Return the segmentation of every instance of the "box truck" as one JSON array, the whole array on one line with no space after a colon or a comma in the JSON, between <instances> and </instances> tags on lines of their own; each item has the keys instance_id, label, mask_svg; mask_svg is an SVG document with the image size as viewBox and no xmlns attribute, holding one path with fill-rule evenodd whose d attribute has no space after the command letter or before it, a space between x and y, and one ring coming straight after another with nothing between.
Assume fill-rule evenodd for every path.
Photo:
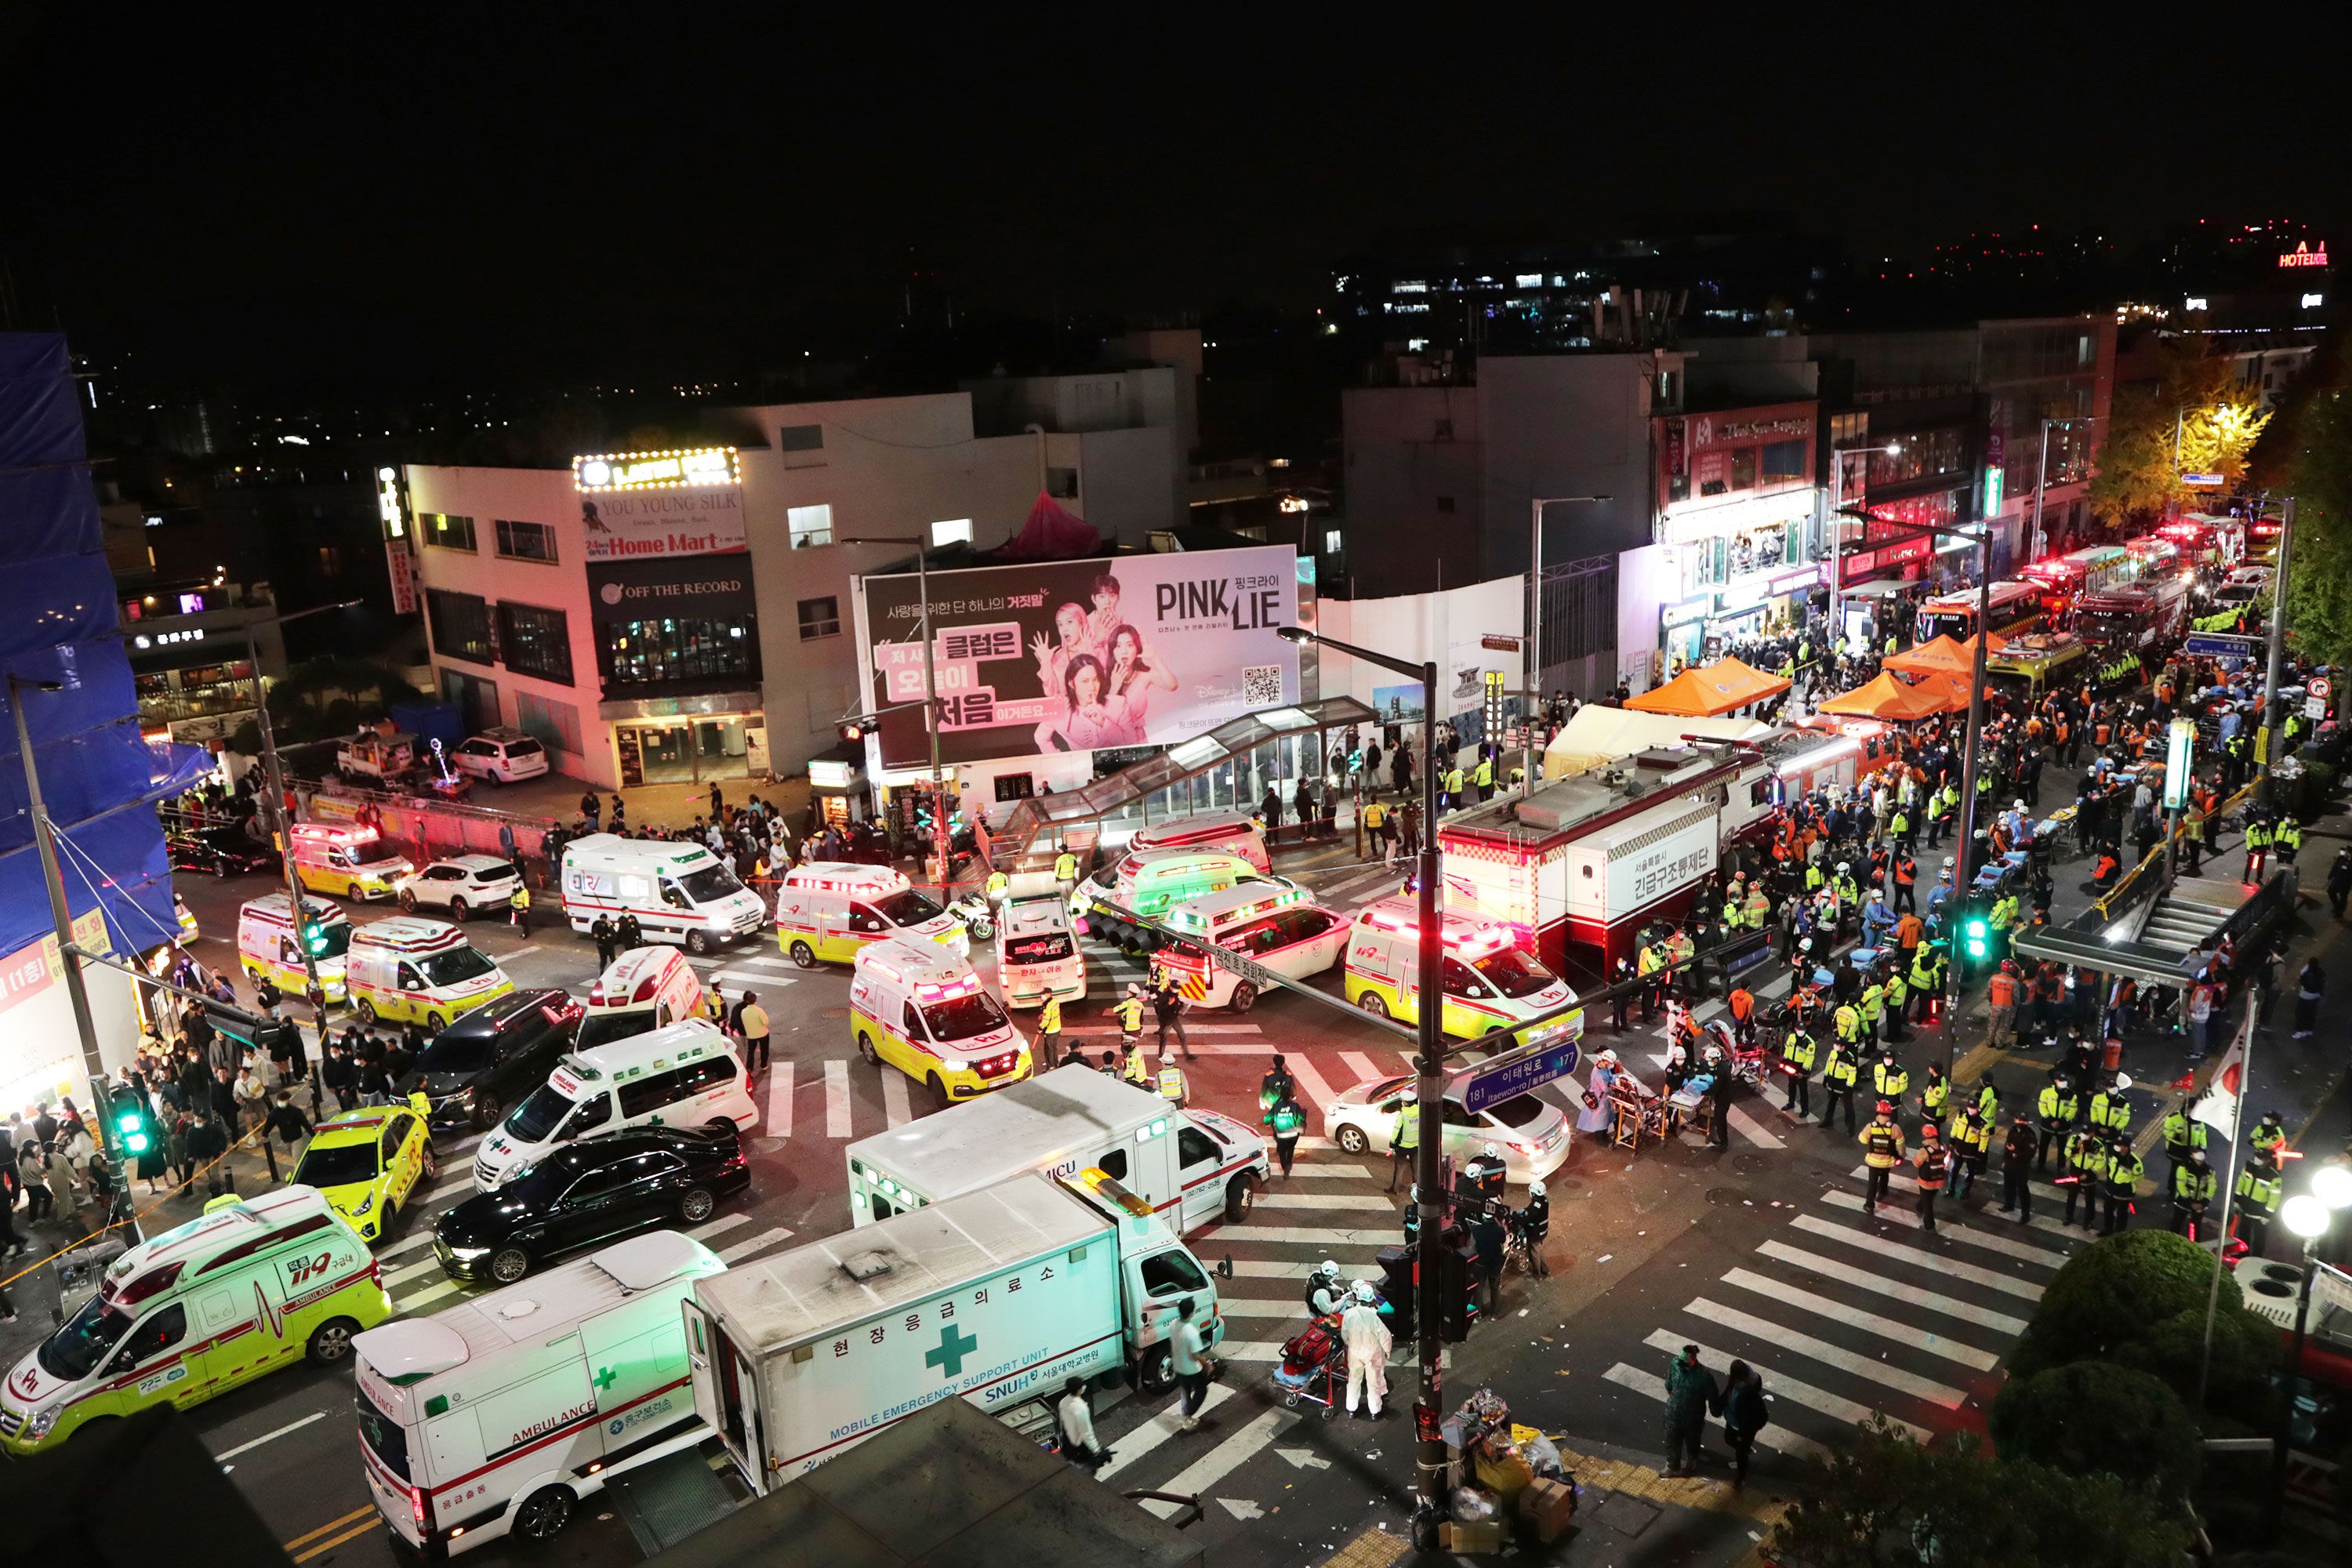
<instances>
[{"instance_id":1,"label":"box truck","mask_svg":"<svg viewBox=\"0 0 2352 1568\"><path fill-rule=\"evenodd\" d=\"M992 1414L1056 1395L1067 1378L1132 1379L1146 1394L1172 1387L1168 1339L1185 1300L1211 1345L1223 1330L1213 1284L1194 1257L1144 1204L1097 1170L1059 1181L1034 1175L907 1213L697 1281L685 1309L696 1407L756 1493L768 1493L936 1400L958 1395Z\"/></svg>"}]
</instances>

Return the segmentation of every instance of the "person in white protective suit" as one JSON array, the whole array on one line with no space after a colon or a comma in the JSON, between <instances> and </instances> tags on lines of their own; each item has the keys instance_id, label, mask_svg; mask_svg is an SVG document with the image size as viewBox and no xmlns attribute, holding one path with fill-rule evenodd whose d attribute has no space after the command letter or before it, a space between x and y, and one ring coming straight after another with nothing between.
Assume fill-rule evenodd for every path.
<instances>
[{"instance_id":1,"label":"person in white protective suit","mask_svg":"<svg viewBox=\"0 0 2352 1568\"><path fill-rule=\"evenodd\" d=\"M1393 1343L1392 1334L1377 1310L1375 1288L1368 1281L1360 1281L1355 1288L1354 1300L1341 1316L1340 1330L1349 1363L1347 1408L1351 1415L1356 1412L1360 1389L1365 1392L1370 1415L1378 1418L1387 1389L1385 1365Z\"/></svg>"}]
</instances>

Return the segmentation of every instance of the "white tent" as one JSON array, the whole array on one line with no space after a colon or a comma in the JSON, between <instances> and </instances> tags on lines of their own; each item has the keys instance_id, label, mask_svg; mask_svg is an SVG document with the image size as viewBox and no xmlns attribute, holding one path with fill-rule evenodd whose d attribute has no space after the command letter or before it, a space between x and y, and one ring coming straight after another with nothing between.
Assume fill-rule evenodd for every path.
<instances>
[{"instance_id":1,"label":"white tent","mask_svg":"<svg viewBox=\"0 0 2352 1568\"><path fill-rule=\"evenodd\" d=\"M1714 740L1755 740L1771 732L1772 727L1750 719L1732 718L1707 719L1648 713L1588 703L1574 715L1545 749L1541 763L1541 773L1546 780L1571 776L1652 748L1684 746L1685 734Z\"/></svg>"}]
</instances>

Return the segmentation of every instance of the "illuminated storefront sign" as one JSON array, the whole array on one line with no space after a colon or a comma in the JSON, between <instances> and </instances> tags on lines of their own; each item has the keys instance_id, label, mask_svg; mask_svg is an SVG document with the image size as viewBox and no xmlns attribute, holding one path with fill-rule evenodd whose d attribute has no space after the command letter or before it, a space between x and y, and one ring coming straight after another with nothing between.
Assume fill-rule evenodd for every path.
<instances>
[{"instance_id":1,"label":"illuminated storefront sign","mask_svg":"<svg viewBox=\"0 0 2352 1568\"><path fill-rule=\"evenodd\" d=\"M575 487L583 493L732 485L740 482L736 449L728 447L625 454L607 454L576 458L574 463Z\"/></svg>"},{"instance_id":2,"label":"illuminated storefront sign","mask_svg":"<svg viewBox=\"0 0 2352 1568\"><path fill-rule=\"evenodd\" d=\"M2325 241L2315 250L2304 242L2298 242L2294 251L2278 256L2278 266L2286 268L2325 267L2329 265Z\"/></svg>"},{"instance_id":3,"label":"illuminated storefront sign","mask_svg":"<svg viewBox=\"0 0 2352 1568\"><path fill-rule=\"evenodd\" d=\"M398 540L407 537L409 526L408 502L399 472L395 468L388 466L378 468L377 477L380 519L386 540Z\"/></svg>"},{"instance_id":4,"label":"illuminated storefront sign","mask_svg":"<svg viewBox=\"0 0 2352 1568\"><path fill-rule=\"evenodd\" d=\"M747 533L737 452L732 447L582 456L574 459L575 489L581 493L583 554L589 562L614 562L654 557L738 553L747 550Z\"/></svg>"}]
</instances>

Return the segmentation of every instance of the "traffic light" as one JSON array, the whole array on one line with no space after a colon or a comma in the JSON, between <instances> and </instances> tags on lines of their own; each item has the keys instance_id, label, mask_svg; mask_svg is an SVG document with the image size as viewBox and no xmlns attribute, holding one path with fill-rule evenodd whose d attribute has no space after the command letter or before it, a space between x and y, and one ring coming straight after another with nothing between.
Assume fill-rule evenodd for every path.
<instances>
[{"instance_id":1,"label":"traffic light","mask_svg":"<svg viewBox=\"0 0 2352 1568\"><path fill-rule=\"evenodd\" d=\"M1990 921L1983 915L1972 913L1966 918L1963 928L1963 949L1965 956L1971 961L1982 961L1988 958L1990 951Z\"/></svg>"},{"instance_id":2,"label":"traffic light","mask_svg":"<svg viewBox=\"0 0 2352 1568\"><path fill-rule=\"evenodd\" d=\"M113 1090L111 1107L117 1149L122 1156L134 1157L146 1153L152 1145L152 1131L145 1109L135 1090L123 1087Z\"/></svg>"},{"instance_id":3,"label":"traffic light","mask_svg":"<svg viewBox=\"0 0 2352 1568\"><path fill-rule=\"evenodd\" d=\"M314 957L325 954L329 942L327 928L323 921L315 918L306 920L302 932L302 938L306 952Z\"/></svg>"},{"instance_id":4,"label":"traffic light","mask_svg":"<svg viewBox=\"0 0 2352 1568\"><path fill-rule=\"evenodd\" d=\"M1442 1339L1450 1343L1466 1341L1475 1310L1471 1297L1473 1242L1458 1226L1448 1229L1440 1250L1440 1302Z\"/></svg>"},{"instance_id":5,"label":"traffic light","mask_svg":"<svg viewBox=\"0 0 2352 1568\"><path fill-rule=\"evenodd\" d=\"M862 721L845 721L838 726L838 732L842 741L853 742L860 742L867 732L867 728Z\"/></svg>"}]
</instances>

